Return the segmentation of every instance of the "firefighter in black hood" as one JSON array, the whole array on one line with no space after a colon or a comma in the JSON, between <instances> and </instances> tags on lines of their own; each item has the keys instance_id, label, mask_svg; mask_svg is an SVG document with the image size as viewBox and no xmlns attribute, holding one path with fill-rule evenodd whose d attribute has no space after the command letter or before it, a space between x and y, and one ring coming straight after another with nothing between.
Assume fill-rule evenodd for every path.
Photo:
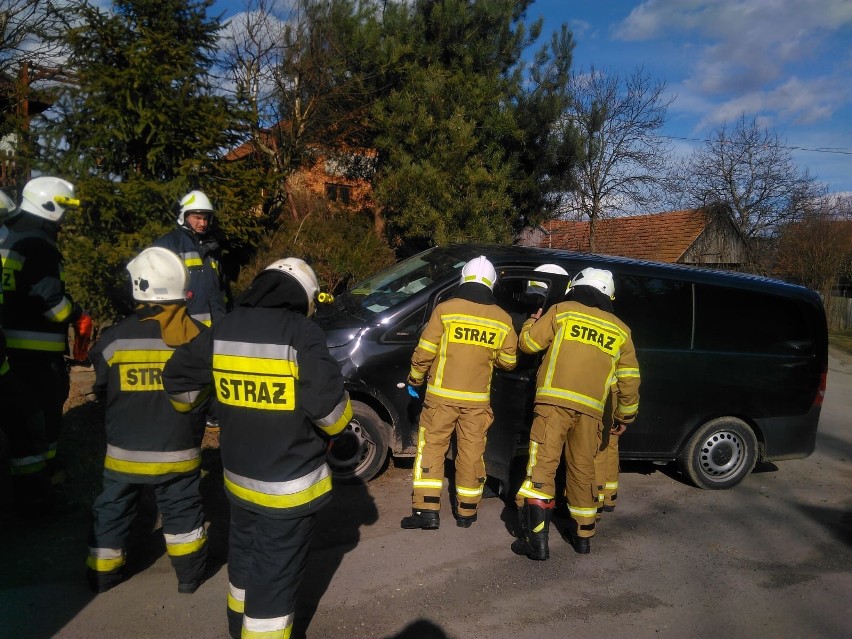
<instances>
[{"instance_id":1,"label":"firefighter in black hood","mask_svg":"<svg viewBox=\"0 0 852 639\"><path fill-rule=\"evenodd\" d=\"M352 419L352 409L339 366L329 354L323 332L309 317L314 313L319 288L315 274L305 262L295 257L276 261L259 274L236 302L236 308L199 339L178 350L164 369L164 384L177 410L194 411L205 393L213 386L219 403L220 445L226 492L230 502L229 587L227 610L230 636L289 636L294 619L296 594L304 571L317 511L331 500L331 473L325 459L329 439L338 435Z\"/></svg>"}]
</instances>

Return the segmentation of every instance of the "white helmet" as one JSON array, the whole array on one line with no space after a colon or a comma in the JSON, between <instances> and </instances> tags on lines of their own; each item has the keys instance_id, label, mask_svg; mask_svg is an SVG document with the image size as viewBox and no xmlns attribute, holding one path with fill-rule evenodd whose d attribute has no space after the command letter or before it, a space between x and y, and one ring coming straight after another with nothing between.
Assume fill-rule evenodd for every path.
<instances>
[{"instance_id":1,"label":"white helmet","mask_svg":"<svg viewBox=\"0 0 852 639\"><path fill-rule=\"evenodd\" d=\"M592 286L611 299L614 299L615 293L615 287L613 277L611 272L607 270L593 268L589 267L582 270L576 274L569 284L568 289L578 286Z\"/></svg>"},{"instance_id":2,"label":"white helmet","mask_svg":"<svg viewBox=\"0 0 852 639\"><path fill-rule=\"evenodd\" d=\"M463 266L461 276L461 284L473 282L482 284L493 290L494 285L497 279L497 274L491 262L484 256L479 256L469 261Z\"/></svg>"},{"instance_id":3,"label":"white helmet","mask_svg":"<svg viewBox=\"0 0 852 639\"><path fill-rule=\"evenodd\" d=\"M558 265L549 263L538 266L533 271L544 272L555 274L559 274L564 276L568 276L568 273L565 269ZM528 283L528 292L544 293L548 289L549 285L548 282L531 280Z\"/></svg>"},{"instance_id":4,"label":"white helmet","mask_svg":"<svg viewBox=\"0 0 852 639\"><path fill-rule=\"evenodd\" d=\"M178 225L184 225L185 221L185 214L192 212L208 213L212 218L214 209L208 197L202 192L198 190L193 190L184 196L180 201L180 211L177 220Z\"/></svg>"},{"instance_id":5,"label":"white helmet","mask_svg":"<svg viewBox=\"0 0 852 639\"><path fill-rule=\"evenodd\" d=\"M16 212L17 208L12 199L2 191L0 191L0 223L9 218Z\"/></svg>"},{"instance_id":6,"label":"white helmet","mask_svg":"<svg viewBox=\"0 0 852 639\"><path fill-rule=\"evenodd\" d=\"M64 216L66 209L80 207L80 201L75 198L74 187L71 183L56 177L39 177L31 180L24 186L20 209L36 216L58 224Z\"/></svg>"},{"instance_id":7,"label":"white helmet","mask_svg":"<svg viewBox=\"0 0 852 639\"><path fill-rule=\"evenodd\" d=\"M181 301L186 299L189 275L183 260L170 250L160 247L151 247L144 250L128 263L126 268L131 278L134 299L141 302L168 302Z\"/></svg>"},{"instance_id":8,"label":"white helmet","mask_svg":"<svg viewBox=\"0 0 852 639\"><path fill-rule=\"evenodd\" d=\"M319 285L318 280L314 271L304 260L293 257L289 257L274 262L264 269L281 272L288 275L297 281L306 293L308 302L307 317L311 317L314 313L316 309L316 303L319 290Z\"/></svg>"}]
</instances>

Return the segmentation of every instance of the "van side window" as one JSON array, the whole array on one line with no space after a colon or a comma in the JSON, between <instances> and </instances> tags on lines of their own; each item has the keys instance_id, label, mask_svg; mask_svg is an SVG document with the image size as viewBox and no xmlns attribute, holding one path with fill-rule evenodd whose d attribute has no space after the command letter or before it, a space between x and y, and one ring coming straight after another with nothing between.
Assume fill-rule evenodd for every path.
<instances>
[{"instance_id":1,"label":"van side window","mask_svg":"<svg viewBox=\"0 0 852 639\"><path fill-rule=\"evenodd\" d=\"M621 275L616 274L614 308L616 315L630 327L634 343L637 348L654 349L689 349L691 342L692 320L692 294L690 284L677 280Z\"/></svg>"},{"instance_id":2,"label":"van side window","mask_svg":"<svg viewBox=\"0 0 852 639\"><path fill-rule=\"evenodd\" d=\"M786 298L729 288L705 285L696 285L696 325L695 348L703 350L769 354L788 354L800 351L802 345L810 340L807 323L795 301Z\"/></svg>"},{"instance_id":3,"label":"van side window","mask_svg":"<svg viewBox=\"0 0 852 639\"><path fill-rule=\"evenodd\" d=\"M419 338L419 332L426 320L425 312L427 308L424 306L405 318L399 323L382 336L382 343L416 343Z\"/></svg>"}]
</instances>

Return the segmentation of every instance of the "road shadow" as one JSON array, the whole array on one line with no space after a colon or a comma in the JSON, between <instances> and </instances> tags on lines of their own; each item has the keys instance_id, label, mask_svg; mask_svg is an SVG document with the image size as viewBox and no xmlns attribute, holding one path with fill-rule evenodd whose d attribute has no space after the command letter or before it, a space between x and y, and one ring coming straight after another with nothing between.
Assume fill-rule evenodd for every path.
<instances>
[{"instance_id":1,"label":"road shadow","mask_svg":"<svg viewBox=\"0 0 852 639\"><path fill-rule=\"evenodd\" d=\"M418 619L407 626L399 633L387 637L384 639L449 639L449 635L446 634L441 627L426 619Z\"/></svg>"},{"instance_id":2,"label":"road shadow","mask_svg":"<svg viewBox=\"0 0 852 639\"><path fill-rule=\"evenodd\" d=\"M345 555L356 547L360 540L360 527L374 524L378 519L378 509L364 482L353 482L349 483L335 482L333 486L332 501L318 513L308 561L298 595L292 634L292 639L304 639L310 624L321 600L327 590Z\"/></svg>"}]
</instances>

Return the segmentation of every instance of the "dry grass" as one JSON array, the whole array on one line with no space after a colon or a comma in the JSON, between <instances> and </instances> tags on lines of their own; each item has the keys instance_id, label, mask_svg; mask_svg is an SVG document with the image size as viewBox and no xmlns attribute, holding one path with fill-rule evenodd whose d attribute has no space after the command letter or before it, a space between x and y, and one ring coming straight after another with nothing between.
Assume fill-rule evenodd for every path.
<instances>
[{"instance_id":1,"label":"dry grass","mask_svg":"<svg viewBox=\"0 0 852 639\"><path fill-rule=\"evenodd\" d=\"M829 341L830 345L843 351L848 354L852 354L852 329L848 329L845 331L834 331L829 333Z\"/></svg>"}]
</instances>

